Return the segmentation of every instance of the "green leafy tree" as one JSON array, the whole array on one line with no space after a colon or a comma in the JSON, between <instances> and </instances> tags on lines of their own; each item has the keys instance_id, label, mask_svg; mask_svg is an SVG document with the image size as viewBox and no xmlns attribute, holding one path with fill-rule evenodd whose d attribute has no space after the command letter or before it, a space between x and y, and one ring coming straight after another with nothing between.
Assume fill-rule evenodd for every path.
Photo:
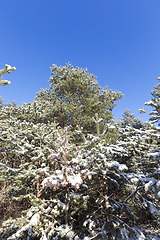
<instances>
[{"instance_id":1,"label":"green leafy tree","mask_svg":"<svg viewBox=\"0 0 160 240\"><path fill-rule=\"evenodd\" d=\"M140 118L135 118L135 115L130 112L132 111L130 111L127 109L126 109L123 114L123 116L122 114L123 118L120 118L117 123L118 123L119 126L123 128L123 127L130 126L131 126L138 129L139 128L143 127L145 125L141 120Z\"/></svg>"},{"instance_id":2,"label":"green leafy tree","mask_svg":"<svg viewBox=\"0 0 160 240\"><path fill-rule=\"evenodd\" d=\"M77 125L83 127L84 131L92 132L96 132L96 124L94 120L95 114L99 113L98 114L99 118L103 118L100 124L100 131L102 132L104 129L104 125L113 119L112 109L116 106L115 102L123 98L123 94L120 92L111 90L106 87L102 89L99 85L94 75L87 72L87 69L83 69L78 67L75 68L69 63L64 66L57 67L54 63L51 68L52 74L49 81L51 83L49 89L43 90L40 91L34 101L35 105L41 104L41 108L45 109L49 118L57 121L62 128L71 124L73 131Z\"/></svg>"},{"instance_id":3,"label":"green leafy tree","mask_svg":"<svg viewBox=\"0 0 160 240\"><path fill-rule=\"evenodd\" d=\"M116 104L115 102L123 98L123 94L120 92L111 90L106 87L102 89L99 85L94 75L87 72L87 69L73 68L70 63L63 66L58 67L57 65L53 65L51 69L52 75L49 80L50 84L49 89L41 89L37 94L37 95L32 103L23 103L21 107L15 106L10 109L10 115L14 116L16 115L19 119L24 120L31 121L35 123L42 123L55 122L59 124L63 128L70 125L75 132L76 127L83 129L83 132L91 132L98 135L104 131L105 125L113 120L113 116L112 111ZM102 121L96 123L97 116ZM7 113L9 112L8 108Z\"/></svg>"}]
</instances>

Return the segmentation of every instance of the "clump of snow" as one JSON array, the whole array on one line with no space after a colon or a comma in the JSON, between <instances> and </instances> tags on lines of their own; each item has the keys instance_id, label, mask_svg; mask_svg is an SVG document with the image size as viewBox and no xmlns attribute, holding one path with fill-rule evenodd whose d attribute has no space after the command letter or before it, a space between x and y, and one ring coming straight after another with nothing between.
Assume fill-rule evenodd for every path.
<instances>
[{"instance_id":1,"label":"clump of snow","mask_svg":"<svg viewBox=\"0 0 160 240\"><path fill-rule=\"evenodd\" d=\"M34 226L38 225L38 223L40 219L40 214L37 213L33 215L30 221L29 225Z\"/></svg>"},{"instance_id":2,"label":"clump of snow","mask_svg":"<svg viewBox=\"0 0 160 240\"><path fill-rule=\"evenodd\" d=\"M135 184L137 184L139 181L140 180L136 177L134 177L130 179L131 182Z\"/></svg>"},{"instance_id":3,"label":"clump of snow","mask_svg":"<svg viewBox=\"0 0 160 240\"><path fill-rule=\"evenodd\" d=\"M145 190L146 192L150 190L155 183L155 182L154 178L153 180L151 180L147 183L145 185Z\"/></svg>"},{"instance_id":4,"label":"clump of snow","mask_svg":"<svg viewBox=\"0 0 160 240\"><path fill-rule=\"evenodd\" d=\"M112 162L107 162L106 164L108 168L114 168L120 171L124 171L129 169L128 168L125 164L121 164L116 161L110 161Z\"/></svg>"},{"instance_id":5,"label":"clump of snow","mask_svg":"<svg viewBox=\"0 0 160 240\"><path fill-rule=\"evenodd\" d=\"M45 187L48 188L55 190L61 186L65 187L66 185L70 184L73 188L78 189L80 188L83 183L83 179L85 179L88 177L89 180L91 180L93 175L97 174L88 170L83 170L77 173L70 172L72 171L72 168L68 167L67 167L60 170L56 170L55 173L46 178L42 181L42 187L45 188ZM83 185L83 187L86 187L88 185ZM43 171L40 172L43 173Z\"/></svg>"},{"instance_id":6,"label":"clump of snow","mask_svg":"<svg viewBox=\"0 0 160 240\"><path fill-rule=\"evenodd\" d=\"M64 210L66 210L66 204L62 202L59 200L58 199L57 205L63 209Z\"/></svg>"},{"instance_id":7,"label":"clump of snow","mask_svg":"<svg viewBox=\"0 0 160 240\"><path fill-rule=\"evenodd\" d=\"M88 219L84 221L83 226L86 227L88 223L88 229L91 230L96 226L95 222L90 219Z\"/></svg>"}]
</instances>

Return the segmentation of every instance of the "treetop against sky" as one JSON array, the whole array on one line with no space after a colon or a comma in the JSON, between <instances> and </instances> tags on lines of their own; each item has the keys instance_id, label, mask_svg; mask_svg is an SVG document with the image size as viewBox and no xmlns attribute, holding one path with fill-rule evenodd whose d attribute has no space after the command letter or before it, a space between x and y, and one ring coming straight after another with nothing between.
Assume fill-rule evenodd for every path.
<instances>
[{"instance_id":1,"label":"treetop against sky","mask_svg":"<svg viewBox=\"0 0 160 240\"><path fill-rule=\"evenodd\" d=\"M140 115L138 109L143 107L145 102L149 101L151 97L150 92L157 83L157 76L159 76L160 57L159 32L159 14L160 2L157 0L153 1L145 0L139 1L115 0L114 2L110 1L85 1L77 2L61 0L59 1L39 1L39 3L30 0L26 1L14 1L9 0L7 8L5 2L1 2L1 13L0 17L1 29L1 37L0 42L1 50L0 69L2 69L6 63L16 67L17 71L7 78L13 83L9 86L1 88L1 95L7 103L14 100L20 105L24 102L32 102L36 94L41 88L45 88L49 86L48 81L51 75L50 68L51 64L63 65L67 62L71 62L74 67L78 66L84 68L88 67L88 72L94 74L97 78L99 84L102 88L106 86L114 91L120 91L125 95L123 100L119 102L117 107L113 111L116 120L122 117L123 112L127 109L145 121L149 119L147 115Z\"/></svg>"}]
</instances>

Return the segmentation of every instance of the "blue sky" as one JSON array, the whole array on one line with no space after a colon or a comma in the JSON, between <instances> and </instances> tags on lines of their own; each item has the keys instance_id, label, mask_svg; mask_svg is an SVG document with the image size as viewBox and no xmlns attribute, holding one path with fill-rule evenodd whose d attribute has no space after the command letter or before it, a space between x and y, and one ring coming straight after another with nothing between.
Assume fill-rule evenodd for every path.
<instances>
[{"instance_id":1,"label":"blue sky","mask_svg":"<svg viewBox=\"0 0 160 240\"><path fill-rule=\"evenodd\" d=\"M51 75L50 68L52 64L63 65L69 61L75 67L88 68L88 71L96 76L100 86L103 87L107 86L111 89L120 91L125 95L123 100L119 101L113 112L117 121L120 118L126 108L144 121L148 121L148 114L139 114L138 109L144 107L144 102L151 100L151 91L158 82L157 78L160 74L160 0L66 0L9 0L7 1L1 1L0 28L0 69L2 69L6 63L17 68L11 75L7 74L3 78L11 81L11 85L3 87L1 86L0 96L4 98L5 102L10 102L14 100L20 105L24 102L31 102L41 88L49 87L48 81Z\"/></svg>"}]
</instances>

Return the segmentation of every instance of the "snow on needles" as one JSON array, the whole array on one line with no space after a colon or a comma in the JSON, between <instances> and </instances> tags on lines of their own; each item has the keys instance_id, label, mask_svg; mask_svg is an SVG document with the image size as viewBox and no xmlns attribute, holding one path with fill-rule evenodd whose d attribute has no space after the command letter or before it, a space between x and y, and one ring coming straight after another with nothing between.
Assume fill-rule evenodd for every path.
<instances>
[{"instance_id":1,"label":"snow on needles","mask_svg":"<svg viewBox=\"0 0 160 240\"><path fill-rule=\"evenodd\" d=\"M48 188L55 190L61 186L64 187L68 185L69 183L73 188L78 189L79 189L82 184L87 187L88 186L83 184L83 180L87 178L87 176L89 180L91 180L93 175L97 174L88 170L81 170L80 172L76 173L71 172L71 168L69 167L65 167L61 170L56 170L55 173L46 178L42 181L42 187L45 188L45 187ZM40 173L46 172L45 171L45 170L41 169Z\"/></svg>"}]
</instances>

